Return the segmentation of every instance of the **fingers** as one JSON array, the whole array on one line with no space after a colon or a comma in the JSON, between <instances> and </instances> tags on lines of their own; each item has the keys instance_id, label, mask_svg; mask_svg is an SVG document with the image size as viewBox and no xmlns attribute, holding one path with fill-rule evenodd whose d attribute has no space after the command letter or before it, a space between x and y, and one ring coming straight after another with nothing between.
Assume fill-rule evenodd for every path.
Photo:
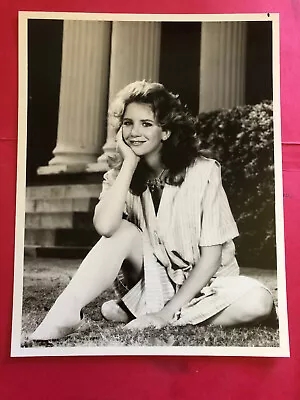
<instances>
[{"instance_id":1,"label":"fingers","mask_svg":"<svg viewBox=\"0 0 300 400\"><path fill-rule=\"evenodd\" d=\"M156 318L155 318L148 316L144 316L133 320L126 325L125 325L124 329L133 329L131 330L138 329L143 329L149 327L157 328L158 329L162 327L163 326L162 321L161 321Z\"/></svg>"},{"instance_id":2,"label":"fingers","mask_svg":"<svg viewBox=\"0 0 300 400\"><path fill-rule=\"evenodd\" d=\"M115 142L116 140L117 146L117 147L121 148L119 147L125 146L129 147L124 138L123 133L121 128L116 135Z\"/></svg>"},{"instance_id":3,"label":"fingers","mask_svg":"<svg viewBox=\"0 0 300 400\"><path fill-rule=\"evenodd\" d=\"M122 134L121 130L119 130L116 135L115 138L115 142L118 144L120 140L120 138L124 139L122 138Z\"/></svg>"},{"instance_id":4,"label":"fingers","mask_svg":"<svg viewBox=\"0 0 300 400\"><path fill-rule=\"evenodd\" d=\"M123 154L122 150L125 148L123 147L128 145L127 144L124 140L122 130L121 128L117 133L115 138L116 146L116 150Z\"/></svg>"},{"instance_id":5,"label":"fingers","mask_svg":"<svg viewBox=\"0 0 300 400\"><path fill-rule=\"evenodd\" d=\"M140 320L142 319L136 319L130 322L126 325L125 325L124 329L134 330L135 329L143 329L149 326L150 326L149 320L148 322L142 321Z\"/></svg>"},{"instance_id":6,"label":"fingers","mask_svg":"<svg viewBox=\"0 0 300 400\"><path fill-rule=\"evenodd\" d=\"M128 323L124 328L125 329L133 329L131 330L138 329L143 329L149 326L150 326L149 321L146 321L142 318L138 318Z\"/></svg>"},{"instance_id":7,"label":"fingers","mask_svg":"<svg viewBox=\"0 0 300 400\"><path fill-rule=\"evenodd\" d=\"M135 168L140 158L138 157L129 145L124 139L123 137L122 130L120 129L117 134L115 139L116 141L116 151L120 153L121 157L125 160L126 159L131 160L134 164L135 162Z\"/></svg>"}]
</instances>

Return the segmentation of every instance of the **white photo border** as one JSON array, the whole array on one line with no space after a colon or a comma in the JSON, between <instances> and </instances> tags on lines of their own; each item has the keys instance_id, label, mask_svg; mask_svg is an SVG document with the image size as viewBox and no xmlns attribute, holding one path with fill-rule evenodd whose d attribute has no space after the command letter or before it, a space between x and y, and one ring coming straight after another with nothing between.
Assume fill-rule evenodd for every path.
<instances>
[{"instance_id":1,"label":"white photo border","mask_svg":"<svg viewBox=\"0 0 300 400\"><path fill-rule=\"evenodd\" d=\"M12 328L11 357L58 356L73 356L82 355L86 356L113 355L154 355L217 356L290 357L288 326L284 239L282 163L281 140L280 102L280 54L279 13L245 14L128 14L49 12L34 12L20 11L19 16L19 69L18 76L19 84L18 129L18 155L15 238L14 276L13 315ZM108 347L83 347L21 348L21 341L24 252L26 177L27 116L27 99L28 55L27 51L28 39L27 27L29 19L76 20L105 21L163 21L202 22L225 21L272 21L273 83L274 139L275 192L276 235L277 257L278 308L279 320L279 333L280 343L279 347L199 347L184 346L156 347Z\"/></svg>"}]
</instances>

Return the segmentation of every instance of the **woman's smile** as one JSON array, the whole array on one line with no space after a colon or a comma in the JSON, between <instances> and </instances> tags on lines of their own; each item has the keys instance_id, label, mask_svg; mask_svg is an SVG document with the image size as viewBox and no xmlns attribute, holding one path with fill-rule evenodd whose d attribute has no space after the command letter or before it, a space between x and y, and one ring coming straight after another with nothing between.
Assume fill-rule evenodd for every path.
<instances>
[{"instance_id":1,"label":"woman's smile","mask_svg":"<svg viewBox=\"0 0 300 400\"><path fill-rule=\"evenodd\" d=\"M131 146L139 146L145 143L147 141L139 140L129 139L129 142Z\"/></svg>"}]
</instances>

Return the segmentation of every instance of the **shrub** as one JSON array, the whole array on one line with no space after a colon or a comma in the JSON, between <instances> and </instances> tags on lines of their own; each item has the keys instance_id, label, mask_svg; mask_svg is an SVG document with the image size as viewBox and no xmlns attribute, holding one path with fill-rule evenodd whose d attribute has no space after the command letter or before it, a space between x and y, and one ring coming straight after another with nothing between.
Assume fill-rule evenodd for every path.
<instances>
[{"instance_id":1,"label":"shrub","mask_svg":"<svg viewBox=\"0 0 300 400\"><path fill-rule=\"evenodd\" d=\"M265 268L276 268L275 227L274 217L275 211L275 203L273 141L273 109L271 101L266 101L256 105L239 106L229 110L223 109L201 114L197 117L196 125L203 149L211 152L213 157L221 162L223 183L235 218L240 232L240 237L235 241L237 246L237 256L241 266Z\"/></svg>"}]
</instances>

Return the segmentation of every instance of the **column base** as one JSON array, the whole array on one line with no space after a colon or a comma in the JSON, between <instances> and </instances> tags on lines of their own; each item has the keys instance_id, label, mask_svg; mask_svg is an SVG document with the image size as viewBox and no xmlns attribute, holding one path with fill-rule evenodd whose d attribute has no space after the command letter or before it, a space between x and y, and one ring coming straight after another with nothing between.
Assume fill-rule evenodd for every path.
<instances>
[{"instance_id":1,"label":"column base","mask_svg":"<svg viewBox=\"0 0 300 400\"><path fill-rule=\"evenodd\" d=\"M110 157L114 157L116 153L116 147L115 140L111 138L109 138L107 142L103 147L103 154L100 155L95 163L88 163L86 170L86 172L104 172L109 170L110 169L108 161L109 156Z\"/></svg>"},{"instance_id":2,"label":"column base","mask_svg":"<svg viewBox=\"0 0 300 400\"><path fill-rule=\"evenodd\" d=\"M95 163L91 163L87 165L85 171L89 173L98 172L105 172L109 170L110 169L108 164L106 160L99 160L99 161Z\"/></svg>"},{"instance_id":3,"label":"column base","mask_svg":"<svg viewBox=\"0 0 300 400\"><path fill-rule=\"evenodd\" d=\"M37 174L40 175L50 175L67 174L71 174L76 173L85 172L87 164L85 163L83 164L74 164L70 165L58 164L54 165L42 166L37 169Z\"/></svg>"}]
</instances>

